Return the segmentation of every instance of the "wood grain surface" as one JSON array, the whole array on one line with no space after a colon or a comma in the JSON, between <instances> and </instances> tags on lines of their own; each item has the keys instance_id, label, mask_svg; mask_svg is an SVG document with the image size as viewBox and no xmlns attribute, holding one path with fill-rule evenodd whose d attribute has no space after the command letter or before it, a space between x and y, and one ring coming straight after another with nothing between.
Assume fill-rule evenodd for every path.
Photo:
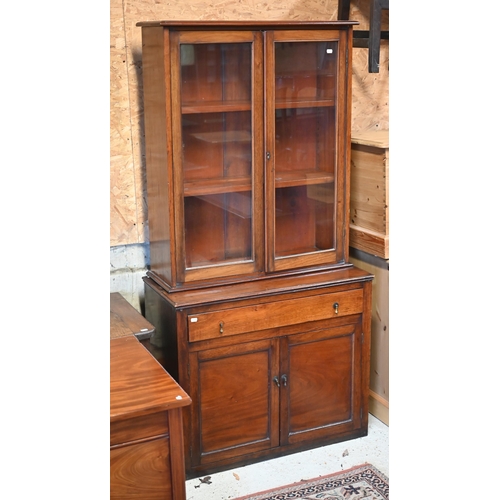
<instances>
[{"instance_id":1,"label":"wood grain surface","mask_svg":"<svg viewBox=\"0 0 500 500\"><path fill-rule=\"evenodd\" d=\"M110 421L114 421L144 415L162 410L185 406L191 404L191 399L139 342L134 336L110 339Z\"/></svg>"}]
</instances>

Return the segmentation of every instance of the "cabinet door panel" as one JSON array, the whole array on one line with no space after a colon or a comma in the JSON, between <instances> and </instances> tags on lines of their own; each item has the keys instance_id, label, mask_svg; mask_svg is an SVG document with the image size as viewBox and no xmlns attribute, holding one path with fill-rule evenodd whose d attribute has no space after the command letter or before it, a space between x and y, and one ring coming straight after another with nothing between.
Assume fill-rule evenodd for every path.
<instances>
[{"instance_id":1,"label":"cabinet door panel","mask_svg":"<svg viewBox=\"0 0 500 500\"><path fill-rule=\"evenodd\" d=\"M176 233L179 237L176 256L180 283L252 273L262 269L264 250L257 247L256 240L261 237L263 229L258 207L262 205L261 179L262 173L261 142L253 133L254 122L262 119L262 70L256 59L262 50L262 35L251 32L216 32L202 34L197 32L170 33L173 105L172 112L173 122L179 124L173 135L174 180L176 223Z\"/></svg>"},{"instance_id":2,"label":"cabinet door panel","mask_svg":"<svg viewBox=\"0 0 500 500\"><path fill-rule=\"evenodd\" d=\"M339 84L347 47L344 33L333 30L320 33L308 31L272 32L266 34L266 148L268 160L266 164L268 252L267 267L269 271L280 271L300 267L342 264L346 259L345 237L343 230L346 214L344 195L346 178L344 174L347 164L342 138L347 129L348 111L345 105L346 99L345 88Z\"/></svg>"},{"instance_id":3,"label":"cabinet door panel","mask_svg":"<svg viewBox=\"0 0 500 500\"><path fill-rule=\"evenodd\" d=\"M282 420L282 441L289 444L308 439L327 437L332 434L354 429L359 423L361 373L360 368L360 324L354 324L306 334L300 334L283 339L282 354L282 370L287 378L287 386L282 388L281 399L283 405Z\"/></svg>"},{"instance_id":4,"label":"cabinet door panel","mask_svg":"<svg viewBox=\"0 0 500 500\"><path fill-rule=\"evenodd\" d=\"M110 449L110 499L115 500L135 499L140 500L156 500L172 498L172 484L169 446L167 437L118 447Z\"/></svg>"},{"instance_id":5,"label":"cabinet door panel","mask_svg":"<svg viewBox=\"0 0 500 500\"><path fill-rule=\"evenodd\" d=\"M191 354L192 400L193 424L193 463L202 464L277 446L279 437L278 407L279 403L278 388L272 384L272 378L278 374L278 355L277 340L267 340L224 348L214 349Z\"/></svg>"}]
</instances>

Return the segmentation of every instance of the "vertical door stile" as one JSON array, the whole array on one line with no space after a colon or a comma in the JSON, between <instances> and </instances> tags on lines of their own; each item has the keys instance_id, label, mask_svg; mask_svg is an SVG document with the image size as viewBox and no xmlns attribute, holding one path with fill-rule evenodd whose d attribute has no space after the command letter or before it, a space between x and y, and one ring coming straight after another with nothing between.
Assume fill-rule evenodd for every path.
<instances>
[{"instance_id":1,"label":"vertical door stile","mask_svg":"<svg viewBox=\"0 0 500 500\"><path fill-rule=\"evenodd\" d=\"M253 249L256 268L259 272L263 272L265 264L265 211L263 208L265 205L265 180L264 176L265 168L264 151L265 137L264 133L265 127L262 125L264 121L264 58L263 33L259 31L255 31L253 35L252 66L252 91L252 126L253 156L252 161L253 177L252 181L253 199L253 203L252 210L254 215L253 238Z\"/></svg>"},{"instance_id":2,"label":"vertical door stile","mask_svg":"<svg viewBox=\"0 0 500 500\"><path fill-rule=\"evenodd\" d=\"M264 57L264 83L265 87L264 98L264 107L265 111L264 124L264 135L265 139L263 155L264 169L265 174L264 178L265 186L265 242L266 264L266 272L273 272L275 269L274 263L275 245L275 183L274 179L275 151L274 143L275 139L275 68L274 45L274 35L273 31L266 31L264 34L265 48Z\"/></svg>"},{"instance_id":3,"label":"vertical door stile","mask_svg":"<svg viewBox=\"0 0 500 500\"><path fill-rule=\"evenodd\" d=\"M352 54L348 47L352 46L352 40L348 40L349 34L352 38L352 31L341 30L339 38L339 50L338 73L337 82L344 82L343 86L338 83L336 85L338 89L336 101L338 125L337 141L338 147L338 153L336 157L336 173L337 181L343 185L343 189L339 190L338 202L336 208L341 213L335 217L339 222L337 229L337 243L339 255L343 256L344 261L348 262L349 234L350 220L349 216L350 196L350 173L351 117L351 60Z\"/></svg>"},{"instance_id":4,"label":"vertical door stile","mask_svg":"<svg viewBox=\"0 0 500 500\"><path fill-rule=\"evenodd\" d=\"M168 29L163 29L163 40L164 44L163 63L165 73L164 76L164 84L166 112L165 121L166 119L166 129L167 161L165 167L167 171L165 176L168 180L167 193L168 191L168 203L167 208L168 212L164 216L169 222L169 234L170 240L168 260L171 269L170 282L177 282L178 268L176 261L176 253L177 239L174 218L169 216L172 212L171 208L175 199L173 190L171 188L174 184L173 135L172 111L171 90L171 61L170 56L171 52L170 47L170 33Z\"/></svg>"},{"instance_id":5,"label":"vertical door stile","mask_svg":"<svg viewBox=\"0 0 500 500\"><path fill-rule=\"evenodd\" d=\"M272 379L275 377L280 377L281 373L280 372L281 368L280 363L281 351L280 353L281 339L276 338L271 341L271 368L269 376L270 396L270 422L271 426L270 433L272 447L280 446L281 442L282 416L281 388L276 386Z\"/></svg>"},{"instance_id":6,"label":"vertical door stile","mask_svg":"<svg viewBox=\"0 0 500 500\"><path fill-rule=\"evenodd\" d=\"M282 375L286 375L287 379L287 386L280 386L280 442L282 446L288 444L288 438L290 431L290 385L294 383L290 376L290 346L289 337L286 336L279 339L280 345L280 353L279 378L281 382Z\"/></svg>"},{"instance_id":7,"label":"vertical door stile","mask_svg":"<svg viewBox=\"0 0 500 500\"><path fill-rule=\"evenodd\" d=\"M183 282L185 279L185 251L184 228L184 205L183 201L184 193L184 178L182 164L183 160L182 155L182 136L180 127L173 127L172 156L174 168L173 177L173 197L172 204L176 213L174 229L175 237L175 247L176 257L174 269L177 271L172 274L178 278L173 282ZM180 124L182 120L181 91L180 58L180 39L179 32L174 31L170 33L170 41L171 55L170 60L171 82L171 107L172 123Z\"/></svg>"},{"instance_id":8,"label":"vertical door stile","mask_svg":"<svg viewBox=\"0 0 500 500\"><path fill-rule=\"evenodd\" d=\"M190 465L200 465L201 449L201 431L199 383L199 365L197 353L193 352L188 354L189 364L189 383L190 393L193 403L189 408L188 418L185 417L185 429L187 429L188 435L187 441L190 443L189 449L185 451L189 453L188 458Z\"/></svg>"}]
</instances>

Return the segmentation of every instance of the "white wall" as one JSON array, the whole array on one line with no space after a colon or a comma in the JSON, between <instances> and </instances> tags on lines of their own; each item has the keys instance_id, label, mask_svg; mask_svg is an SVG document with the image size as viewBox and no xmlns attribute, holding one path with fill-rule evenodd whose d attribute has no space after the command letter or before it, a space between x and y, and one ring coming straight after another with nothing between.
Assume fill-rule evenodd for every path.
<instances>
[{"instance_id":1,"label":"white wall","mask_svg":"<svg viewBox=\"0 0 500 500\"><path fill-rule=\"evenodd\" d=\"M144 300L144 285L142 279L146 274L149 264L149 245L145 243L137 244L114 246L110 247L110 293L119 292L134 308L140 312L143 308Z\"/></svg>"}]
</instances>

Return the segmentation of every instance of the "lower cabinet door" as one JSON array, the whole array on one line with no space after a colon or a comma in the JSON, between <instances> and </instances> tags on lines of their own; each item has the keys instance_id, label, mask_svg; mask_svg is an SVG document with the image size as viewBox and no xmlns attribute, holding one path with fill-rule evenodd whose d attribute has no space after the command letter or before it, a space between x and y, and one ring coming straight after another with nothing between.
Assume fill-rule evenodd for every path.
<instances>
[{"instance_id":1,"label":"lower cabinet door","mask_svg":"<svg viewBox=\"0 0 500 500\"><path fill-rule=\"evenodd\" d=\"M361 325L357 323L285 337L281 341L281 445L325 438L353 430L361 425Z\"/></svg>"},{"instance_id":2,"label":"lower cabinet door","mask_svg":"<svg viewBox=\"0 0 500 500\"><path fill-rule=\"evenodd\" d=\"M191 397L193 401L191 408L191 438L192 448L191 453L192 465L203 465L279 446L279 386L272 380L279 375L279 347L278 339L269 339L190 353Z\"/></svg>"}]
</instances>

